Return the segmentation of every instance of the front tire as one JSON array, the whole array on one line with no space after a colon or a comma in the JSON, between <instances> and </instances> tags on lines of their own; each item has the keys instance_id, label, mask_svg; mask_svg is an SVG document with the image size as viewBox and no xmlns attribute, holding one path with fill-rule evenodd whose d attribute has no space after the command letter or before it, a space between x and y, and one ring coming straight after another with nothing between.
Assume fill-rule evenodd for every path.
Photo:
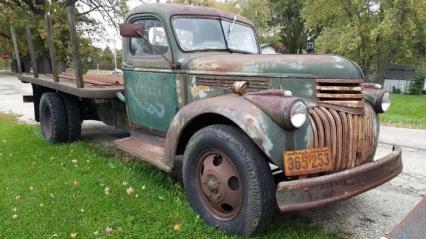
<instances>
[{"instance_id":1,"label":"front tire","mask_svg":"<svg viewBox=\"0 0 426 239\"><path fill-rule=\"evenodd\" d=\"M234 127L226 125L212 125L198 131L190 140L185 150L183 162L183 180L186 192L192 207L208 225L215 227L224 232L228 233L248 236L263 231L269 223L275 207L275 187L269 166L265 158L254 143L242 132Z\"/></svg>"},{"instance_id":2,"label":"front tire","mask_svg":"<svg viewBox=\"0 0 426 239\"><path fill-rule=\"evenodd\" d=\"M43 136L48 142L53 143L57 143L66 142L68 139L68 128L66 111L64 103L62 98L57 94L52 92L48 92L43 94L40 101L39 112L41 131Z\"/></svg>"}]
</instances>

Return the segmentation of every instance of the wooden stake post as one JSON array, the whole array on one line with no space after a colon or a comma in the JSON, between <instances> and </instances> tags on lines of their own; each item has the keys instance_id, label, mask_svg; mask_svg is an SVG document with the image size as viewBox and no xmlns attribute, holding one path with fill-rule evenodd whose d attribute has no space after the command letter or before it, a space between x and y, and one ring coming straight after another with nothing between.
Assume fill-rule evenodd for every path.
<instances>
[{"instance_id":1,"label":"wooden stake post","mask_svg":"<svg viewBox=\"0 0 426 239\"><path fill-rule=\"evenodd\" d=\"M49 14L45 16L46 21L48 37L49 51L50 55L51 65L53 76L53 78L55 82L59 82L58 72L56 60L56 53L54 43L52 27L52 22Z\"/></svg>"},{"instance_id":2,"label":"wooden stake post","mask_svg":"<svg viewBox=\"0 0 426 239\"><path fill-rule=\"evenodd\" d=\"M66 9L67 16L69 27L71 44L72 48L73 62L75 70L75 73L77 88L84 88L83 75L82 66L79 48L79 40L77 36L74 18L73 14L74 12L74 7L70 6L69 5Z\"/></svg>"},{"instance_id":3,"label":"wooden stake post","mask_svg":"<svg viewBox=\"0 0 426 239\"><path fill-rule=\"evenodd\" d=\"M25 21L26 36L27 38L28 47L31 60L33 70L33 74L35 78L38 78L38 68L35 56L35 54L32 40L32 36L31 31L29 26L28 21Z\"/></svg>"},{"instance_id":4,"label":"wooden stake post","mask_svg":"<svg viewBox=\"0 0 426 239\"><path fill-rule=\"evenodd\" d=\"M19 74L22 74L21 64L20 60L18 47L17 43L15 30L12 24L10 27L10 28L13 44L15 52L15 56L17 64L17 69Z\"/></svg>"}]
</instances>

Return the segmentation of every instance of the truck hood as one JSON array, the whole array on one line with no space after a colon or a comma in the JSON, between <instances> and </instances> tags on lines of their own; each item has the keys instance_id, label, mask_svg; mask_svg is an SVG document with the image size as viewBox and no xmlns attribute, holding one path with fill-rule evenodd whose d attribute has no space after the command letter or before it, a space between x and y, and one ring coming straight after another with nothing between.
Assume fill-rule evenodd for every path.
<instances>
[{"instance_id":1,"label":"truck hood","mask_svg":"<svg viewBox=\"0 0 426 239\"><path fill-rule=\"evenodd\" d=\"M231 54L219 54L190 57L183 66L183 69L188 70L190 74L210 74L231 75L254 76L281 77L325 78L338 78L342 79L349 78L354 78L358 79L363 78L362 72L359 66L355 63L343 57L332 55L273 55L251 54Z\"/></svg>"}]
</instances>

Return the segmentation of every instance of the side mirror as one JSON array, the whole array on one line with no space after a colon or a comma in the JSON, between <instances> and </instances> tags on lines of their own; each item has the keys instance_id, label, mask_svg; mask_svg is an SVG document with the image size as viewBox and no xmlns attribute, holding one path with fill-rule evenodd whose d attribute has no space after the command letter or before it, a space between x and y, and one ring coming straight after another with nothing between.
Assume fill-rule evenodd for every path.
<instances>
[{"instance_id":1,"label":"side mirror","mask_svg":"<svg viewBox=\"0 0 426 239\"><path fill-rule=\"evenodd\" d=\"M142 24L132 24L126 23L124 24L120 24L119 28L120 30L120 35L123 37L137 38L141 38L142 36L139 34L144 34L144 25Z\"/></svg>"}]
</instances>

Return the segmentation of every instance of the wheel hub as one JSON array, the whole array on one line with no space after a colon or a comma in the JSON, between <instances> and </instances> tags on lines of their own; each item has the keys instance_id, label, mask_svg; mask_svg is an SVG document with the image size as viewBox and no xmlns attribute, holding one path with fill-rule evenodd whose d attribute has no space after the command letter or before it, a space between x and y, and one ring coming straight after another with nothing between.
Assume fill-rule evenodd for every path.
<instances>
[{"instance_id":1,"label":"wheel hub","mask_svg":"<svg viewBox=\"0 0 426 239\"><path fill-rule=\"evenodd\" d=\"M205 186L203 187L203 191L206 195L206 196L212 200L213 200L217 201L220 197L222 195L222 191L220 179L215 175L211 173L207 175L206 179L207 180L202 182Z\"/></svg>"},{"instance_id":2,"label":"wheel hub","mask_svg":"<svg viewBox=\"0 0 426 239\"><path fill-rule=\"evenodd\" d=\"M198 192L203 200L202 200L206 209L208 209L213 216L221 220L230 220L236 216L241 209L242 201L242 191L240 177L231 160L223 153L217 150L210 150L201 155L198 168L198 182L199 188Z\"/></svg>"}]
</instances>

